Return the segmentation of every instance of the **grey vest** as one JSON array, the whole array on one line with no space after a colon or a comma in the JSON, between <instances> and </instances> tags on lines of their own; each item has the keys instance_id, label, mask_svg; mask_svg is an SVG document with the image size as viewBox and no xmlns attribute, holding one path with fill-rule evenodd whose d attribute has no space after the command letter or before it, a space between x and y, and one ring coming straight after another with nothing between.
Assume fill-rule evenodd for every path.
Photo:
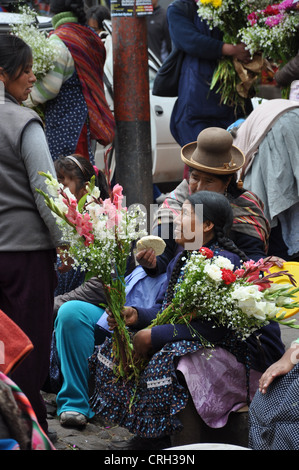
<instances>
[{"instance_id":1,"label":"grey vest","mask_svg":"<svg viewBox=\"0 0 299 470\"><path fill-rule=\"evenodd\" d=\"M55 248L50 233L37 208L27 172L21 153L21 144L22 134L27 125L33 121L38 121L42 126L42 122L36 113L32 110L19 105L10 95L5 95L5 102L0 104L0 251L27 251L48 249Z\"/></svg>"}]
</instances>

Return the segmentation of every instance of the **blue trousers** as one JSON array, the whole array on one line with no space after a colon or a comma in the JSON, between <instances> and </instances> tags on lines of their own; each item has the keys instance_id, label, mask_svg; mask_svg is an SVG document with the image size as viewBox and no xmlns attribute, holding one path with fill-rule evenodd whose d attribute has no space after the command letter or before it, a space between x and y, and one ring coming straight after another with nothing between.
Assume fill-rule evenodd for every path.
<instances>
[{"instance_id":1,"label":"blue trousers","mask_svg":"<svg viewBox=\"0 0 299 470\"><path fill-rule=\"evenodd\" d=\"M84 415L88 418L92 418L94 414L89 405L89 375L88 358L93 354L95 342L94 337L95 326L101 316L105 312L102 308L83 301L72 300L67 302L60 307L54 325L58 355L60 360L61 372L63 376L63 384L56 398L58 415L65 411L76 411Z\"/></svg>"}]
</instances>

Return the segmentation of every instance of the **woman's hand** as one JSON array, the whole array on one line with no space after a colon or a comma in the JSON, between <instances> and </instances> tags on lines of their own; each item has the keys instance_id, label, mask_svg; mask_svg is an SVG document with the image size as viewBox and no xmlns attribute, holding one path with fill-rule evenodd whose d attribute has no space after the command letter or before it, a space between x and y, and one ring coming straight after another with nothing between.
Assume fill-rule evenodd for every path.
<instances>
[{"instance_id":1,"label":"woman's hand","mask_svg":"<svg viewBox=\"0 0 299 470\"><path fill-rule=\"evenodd\" d=\"M122 309L122 314L124 318L127 327L128 326L133 326L138 320L138 313L136 309L132 307L124 307L123 311ZM106 312L108 315L107 322L110 330L112 330L116 327L118 326L115 318L112 312L107 309L106 308Z\"/></svg>"},{"instance_id":2,"label":"woman's hand","mask_svg":"<svg viewBox=\"0 0 299 470\"><path fill-rule=\"evenodd\" d=\"M264 394L267 392L268 386L272 383L275 378L286 374L291 371L295 364L299 363L299 343L293 343L291 347L287 350L280 360L271 365L263 374L259 381L259 391Z\"/></svg>"},{"instance_id":3,"label":"woman's hand","mask_svg":"<svg viewBox=\"0 0 299 470\"><path fill-rule=\"evenodd\" d=\"M142 250L136 254L136 259L141 266L148 269L155 269L156 267L156 258L155 251L152 249L145 249L147 250Z\"/></svg>"},{"instance_id":4,"label":"woman's hand","mask_svg":"<svg viewBox=\"0 0 299 470\"><path fill-rule=\"evenodd\" d=\"M61 273L65 273L71 270L73 265L74 261L68 254L66 250L67 250L67 247L57 247L56 250L56 252L60 259L62 264L58 267L58 271Z\"/></svg>"},{"instance_id":5,"label":"woman's hand","mask_svg":"<svg viewBox=\"0 0 299 470\"><path fill-rule=\"evenodd\" d=\"M264 259L264 262L272 262L280 268L282 268L284 263L285 263L285 260L279 257L275 256L269 256Z\"/></svg>"},{"instance_id":6,"label":"woman's hand","mask_svg":"<svg viewBox=\"0 0 299 470\"><path fill-rule=\"evenodd\" d=\"M139 357L147 359L152 355L151 331L151 330L152 329L144 329L139 331L134 335L133 342L133 347L135 352Z\"/></svg>"},{"instance_id":7,"label":"woman's hand","mask_svg":"<svg viewBox=\"0 0 299 470\"><path fill-rule=\"evenodd\" d=\"M222 51L223 55L235 57L237 59L242 62L247 63L251 60L250 52L246 49L246 45L243 43L239 43L235 45L226 43L224 45L223 43Z\"/></svg>"}]
</instances>

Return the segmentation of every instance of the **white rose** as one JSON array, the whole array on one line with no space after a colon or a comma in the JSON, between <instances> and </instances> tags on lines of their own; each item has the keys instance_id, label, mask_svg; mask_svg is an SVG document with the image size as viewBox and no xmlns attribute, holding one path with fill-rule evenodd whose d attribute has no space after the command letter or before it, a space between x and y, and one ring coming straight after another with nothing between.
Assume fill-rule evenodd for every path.
<instances>
[{"instance_id":1,"label":"white rose","mask_svg":"<svg viewBox=\"0 0 299 470\"><path fill-rule=\"evenodd\" d=\"M260 300L263 296L262 294L259 290L257 285L248 285L250 286L245 286L235 287L232 292L231 295L232 299L237 300L244 300L252 298L258 300Z\"/></svg>"},{"instance_id":2,"label":"white rose","mask_svg":"<svg viewBox=\"0 0 299 470\"><path fill-rule=\"evenodd\" d=\"M219 256L213 260L214 264L220 268L222 268L230 270L234 270L234 266L230 261L230 260L224 257L220 256Z\"/></svg>"},{"instance_id":3,"label":"white rose","mask_svg":"<svg viewBox=\"0 0 299 470\"><path fill-rule=\"evenodd\" d=\"M222 275L221 271L219 267L214 265L209 265L207 264L204 268L204 272L212 279L217 282L220 282L222 279Z\"/></svg>"}]
</instances>

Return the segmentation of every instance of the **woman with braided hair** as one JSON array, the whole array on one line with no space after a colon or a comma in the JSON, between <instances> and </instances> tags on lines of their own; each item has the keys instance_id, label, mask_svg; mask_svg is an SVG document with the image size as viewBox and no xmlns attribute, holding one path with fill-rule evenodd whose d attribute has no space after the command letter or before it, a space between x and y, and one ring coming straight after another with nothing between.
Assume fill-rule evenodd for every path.
<instances>
[{"instance_id":1,"label":"woman with braided hair","mask_svg":"<svg viewBox=\"0 0 299 470\"><path fill-rule=\"evenodd\" d=\"M195 390L207 407L199 415L208 420L211 409L217 409L209 401L209 394L218 400L225 407L225 416L217 415L212 427L220 427L225 425L230 411L234 410L237 402L239 407L245 406L247 397L253 396L258 386L258 379L267 367L283 354L283 347L276 329L270 324L264 327L244 341L237 340L233 331L223 326L216 326L212 321L192 320L189 325L183 324L164 324L147 328L158 313L173 300L175 284L183 274L183 268L188 258L188 251L197 251L203 246L230 260L235 267L239 267L241 258L247 258L227 236L233 220L232 209L227 199L221 194L209 191L201 191L187 197L179 215L175 220L175 240L184 249L169 263L166 282L161 287L154 306L142 308L137 305L125 307L123 313L127 326L133 330L133 348L138 357L149 359L149 363L141 375L137 394L138 398L134 404L127 403L125 385L113 379L113 372L107 368L106 359L111 360L111 345L109 339L96 350L90 361L95 377L95 392L91 400L94 412L109 420L129 429L136 437L129 445L130 449L155 448L160 445L165 447L168 443L163 439L160 443L156 440L180 430L180 424L176 416L187 404L187 389L178 383L176 364L185 356L203 355L202 338L218 347L215 353L218 360L215 367L213 360L204 362L194 375L204 376L206 381L213 384L217 382L217 363L221 362L220 373L222 386L212 393L200 388ZM112 331L116 325L113 315L108 312L108 323ZM235 403L226 401L233 383ZM246 385L246 370L250 376L248 389ZM202 209L202 218L197 209L200 205ZM211 362L213 370L208 367Z\"/></svg>"},{"instance_id":2,"label":"woman with braided hair","mask_svg":"<svg viewBox=\"0 0 299 470\"><path fill-rule=\"evenodd\" d=\"M181 210L182 205L188 195L202 190L218 192L225 195L231 205L233 213L233 221L229 236L240 249L251 259L257 261L261 258L265 258L267 254L270 231L270 225L263 211L263 203L253 192L246 190L238 180L237 176L245 162L245 157L242 151L233 144L233 136L227 131L217 127L213 127L203 130L198 136L197 141L185 145L181 150L181 159L189 168L189 177L181 182L174 190L169 193L161 206L157 210L153 223L153 234L162 237L167 245L163 254L156 258L151 252L142 252L137 255L137 259L149 276L154 276L166 270L168 263L178 251L178 246L173 236L173 226L174 220Z\"/></svg>"}]
</instances>

